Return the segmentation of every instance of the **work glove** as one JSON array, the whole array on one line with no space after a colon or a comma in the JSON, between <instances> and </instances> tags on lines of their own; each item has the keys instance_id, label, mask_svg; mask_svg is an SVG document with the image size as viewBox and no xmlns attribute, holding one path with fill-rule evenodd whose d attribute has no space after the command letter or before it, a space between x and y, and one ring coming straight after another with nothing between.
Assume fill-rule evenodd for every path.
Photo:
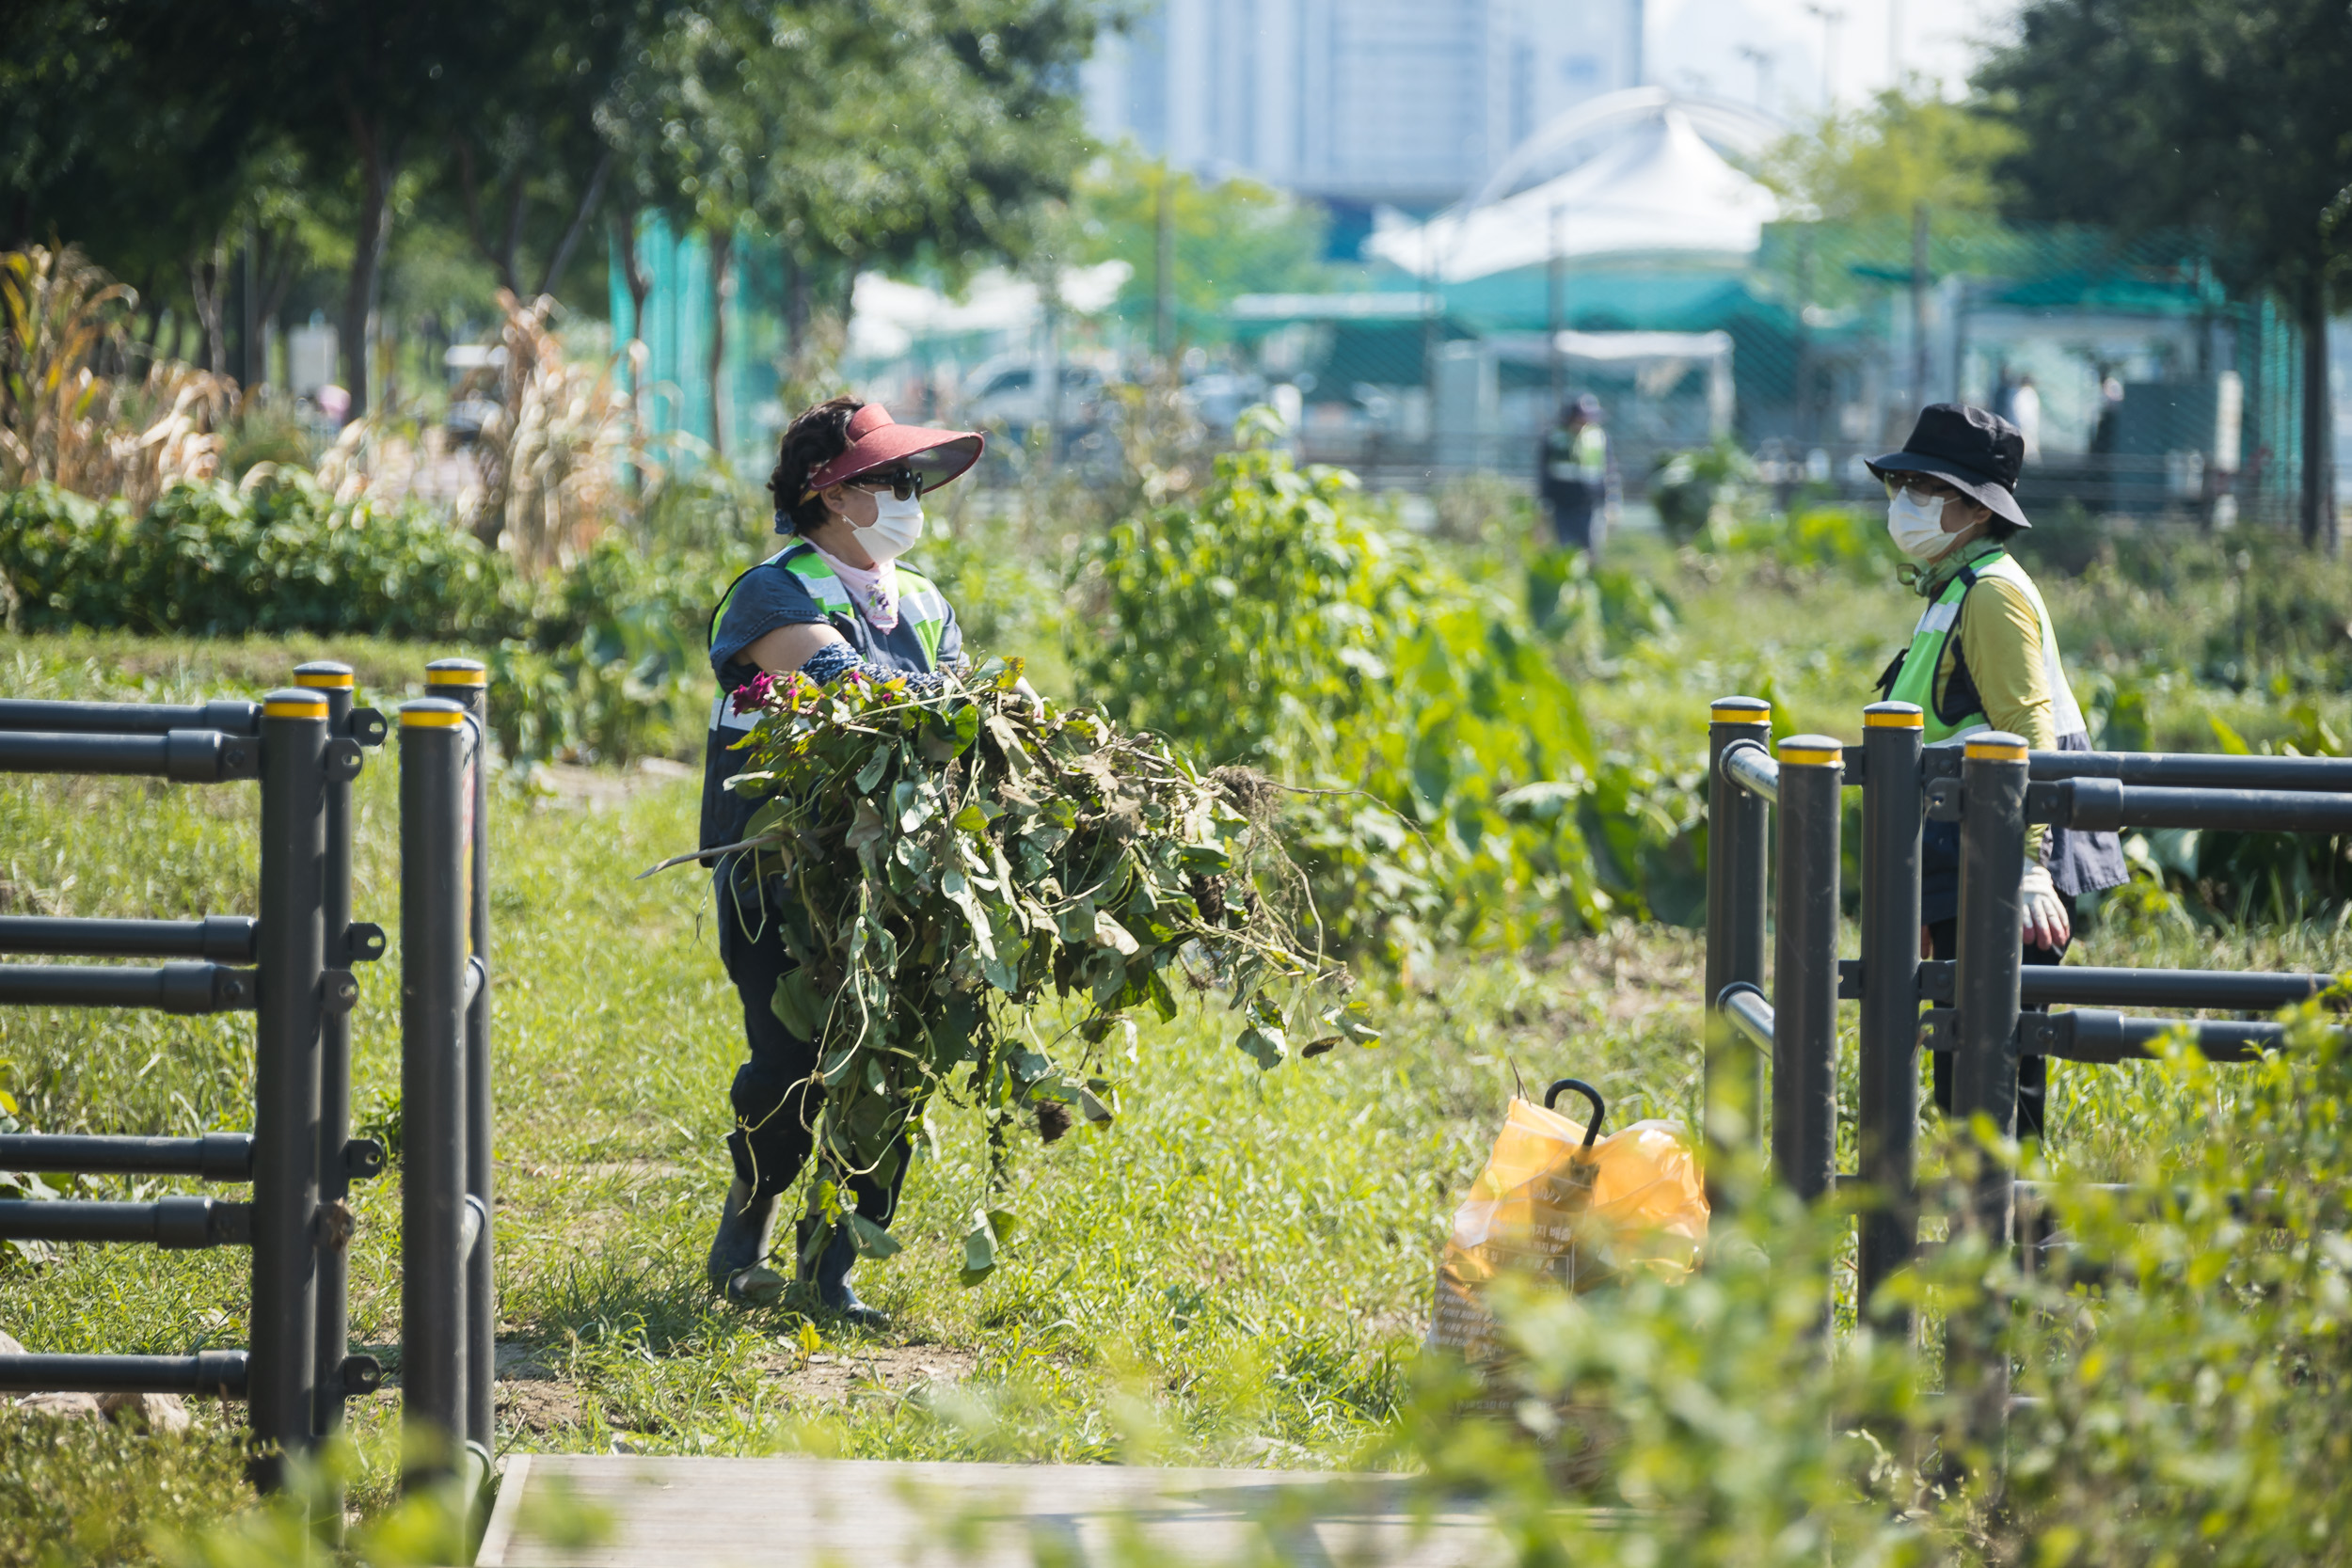
<instances>
[{"instance_id":1,"label":"work glove","mask_svg":"<svg viewBox=\"0 0 2352 1568\"><path fill-rule=\"evenodd\" d=\"M2066 900L2058 894L2048 869L2038 863L2026 864L2020 884L2025 943L2055 952L2062 950L2071 939L2071 920Z\"/></svg>"}]
</instances>

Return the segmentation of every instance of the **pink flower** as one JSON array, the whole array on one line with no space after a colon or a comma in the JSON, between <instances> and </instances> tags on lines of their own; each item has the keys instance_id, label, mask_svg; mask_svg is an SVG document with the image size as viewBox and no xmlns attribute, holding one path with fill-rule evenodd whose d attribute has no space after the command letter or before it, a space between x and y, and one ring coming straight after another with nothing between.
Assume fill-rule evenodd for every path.
<instances>
[{"instance_id":1,"label":"pink flower","mask_svg":"<svg viewBox=\"0 0 2352 1568\"><path fill-rule=\"evenodd\" d=\"M771 673L763 671L755 674L753 679L736 690L733 697L734 710L739 713L749 713L758 710L768 703L775 680Z\"/></svg>"}]
</instances>

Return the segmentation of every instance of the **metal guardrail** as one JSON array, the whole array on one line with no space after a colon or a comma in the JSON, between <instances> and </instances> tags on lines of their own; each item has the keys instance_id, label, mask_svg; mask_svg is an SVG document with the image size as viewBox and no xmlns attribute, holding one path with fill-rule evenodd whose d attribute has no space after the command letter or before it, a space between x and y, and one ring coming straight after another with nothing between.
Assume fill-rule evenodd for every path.
<instances>
[{"instance_id":1,"label":"metal guardrail","mask_svg":"<svg viewBox=\"0 0 2352 1568\"><path fill-rule=\"evenodd\" d=\"M86 957L199 958L226 963L252 964L258 953L258 922L249 916L211 916L181 921L69 918L32 916L0 916L0 953Z\"/></svg>"},{"instance_id":2,"label":"metal guardrail","mask_svg":"<svg viewBox=\"0 0 2352 1568\"><path fill-rule=\"evenodd\" d=\"M204 962L185 962L152 968L32 964L0 964L0 1005L154 1009L180 1015L201 1015L257 1008L257 971Z\"/></svg>"},{"instance_id":3,"label":"metal guardrail","mask_svg":"<svg viewBox=\"0 0 2352 1568\"><path fill-rule=\"evenodd\" d=\"M195 1137L71 1134L0 1134L0 1169L58 1171L84 1174L190 1177L212 1181L243 1182L251 1180L253 1141L250 1134L215 1132Z\"/></svg>"},{"instance_id":4,"label":"metal guardrail","mask_svg":"<svg viewBox=\"0 0 2352 1568\"><path fill-rule=\"evenodd\" d=\"M2275 1021L2138 1017L2121 1007L2268 1011L2328 994L2337 978L2325 974L2025 965L2019 875L2029 824L2047 821L2087 831L2174 827L2229 831L2352 833L2352 759L2032 752L2017 736L1989 732L1926 748L1919 708L1883 703L1866 709L1863 745L1839 748L1832 768L1821 737L1795 736L1770 752L1769 707L1756 699L1727 698L1711 708L1707 996L1710 999L1708 1096L1711 1150L1717 1107L1747 1097L1724 1041L1743 1037L1770 1049L1772 1158L1779 1180L1809 1198L1827 1192L1819 1129L1835 1125L1836 999L1860 1002L1858 1095L1858 1300L1895 1332L1907 1332L1903 1309L1880 1288L1918 1256L1915 1133L1920 1049L1950 1054L1955 1117L1988 1117L2002 1137L2014 1137L2019 1059L2026 1054L2099 1065L2153 1057L2167 1036L2185 1035L2211 1060L2245 1061L2283 1044L2289 1031ZM1987 1314L1954 1314L1947 1323L1947 1386L1965 1395L1978 1436L1995 1443L2011 1404L2002 1324ZM1928 819L1960 825L1962 892L1955 959L1924 962L1919 956L1922 832ZM1863 786L1861 956L1842 962L1833 953L1838 863L1835 789L1810 781L1840 776ZM2018 1195L2036 1191L1988 1161L1967 1193L1974 1224L2003 1245L2014 1245ZM1777 949L1770 1001L1761 975L1767 902L1763 861L1768 810L1782 814L1771 902ZM1818 995L1825 964L1834 993L1824 1010Z\"/></svg>"},{"instance_id":5,"label":"metal guardrail","mask_svg":"<svg viewBox=\"0 0 2352 1568\"><path fill-rule=\"evenodd\" d=\"M175 730L209 730L240 736L259 737L263 705L247 700L218 700L196 705L160 705L11 699L0 699L0 731L39 731L118 736L164 735Z\"/></svg>"},{"instance_id":6,"label":"metal guardrail","mask_svg":"<svg viewBox=\"0 0 2352 1568\"><path fill-rule=\"evenodd\" d=\"M167 921L0 917L0 954L185 959L154 967L0 962L0 1004L160 1007L176 1013L256 1012L254 1131L188 1138L28 1133L0 1134L0 1167L253 1183L249 1204L180 1196L141 1202L0 1201L0 1239L135 1243L170 1247L248 1245L252 1252L251 1350L183 1356L0 1355L0 1389L199 1392L246 1400L260 1481L342 1425L345 1400L379 1386L381 1368L348 1346L349 1183L381 1172L385 1149L350 1134L352 966L383 957L386 932L351 917L351 789L365 746L387 738L384 716L355 705L350 668L323 661L299 668L295 686L256 704L117 705L0 700L0 771L144 775L197 784L246 777L261 781L260 914ZM404 1240L404 1359L414 1456L446 1451L454 1438L477 1480L487 1473L493 1350L488 1023L485 671L474 660L437 660L428 671L428 699L402 712L403 1051L408 1144ZM448 1464L411 1463L411 1480Z\"/></svg>"},{"instance_id":7,"label":"metal guardrail","mask_svg":"<svg viewBox=\"0 0 2352 1568\"><path fill-rule=\"evenodd\" d=\"M205 730L174 730L159 736L0 730L0 771L22 773L66 773L103 776L147 776L183 783L215 783L257 777L261 752L255 739Z\"/></svg>"}]
</instances>

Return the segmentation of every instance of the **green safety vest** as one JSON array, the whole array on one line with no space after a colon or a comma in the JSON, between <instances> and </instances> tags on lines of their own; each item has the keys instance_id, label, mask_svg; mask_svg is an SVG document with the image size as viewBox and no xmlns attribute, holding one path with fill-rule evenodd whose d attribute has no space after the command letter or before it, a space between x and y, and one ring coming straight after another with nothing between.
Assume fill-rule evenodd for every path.
<instances>
[{"instance_id":1,"label":"green safety vest","mask_svg":"<svg viewBox=\"0 0 2352 1568\"><path fill-rule=\"evenodd\" d=\"M2041 626L2041 642L2059 742L2070 736L2087 736L2087 724L2065 676L2050 615L2031 578L2004 551L1996 551L1960 569L1918 621L1911 645L1901 657L1885 688L1886 700L1915 704L1925 712L1925 742L1931 744L1991 727L1973 679L1967 678L1964 660L1958 659L1940 705L1933 689L1947 642L1954 636L1963 602L1978 580L1996 577L2018 586L2034 607Z\"/></svg>"},{"instance_id":2,"label":"green safety vest","mask_svg":"<svg viewBox=\"0 0 2352 1568\"><path fill-rule=\"evenodd\" d=\"M715 653L717 631L737 591L752 571L777 565L790 573L828 616L855 617L860 613L846 585L812 546L801 540L743 573L731 583L711 614L708 628L708 644ZM900 563L898 569L900 620L911 626L922 647L927 669L936 670L940 643L948 620L946 601L930 579ZM714 700L709 727L714 734L724 729L748 730L757 716L735 713L731 692L721 691Z\"/></svg>"}]
</instances>

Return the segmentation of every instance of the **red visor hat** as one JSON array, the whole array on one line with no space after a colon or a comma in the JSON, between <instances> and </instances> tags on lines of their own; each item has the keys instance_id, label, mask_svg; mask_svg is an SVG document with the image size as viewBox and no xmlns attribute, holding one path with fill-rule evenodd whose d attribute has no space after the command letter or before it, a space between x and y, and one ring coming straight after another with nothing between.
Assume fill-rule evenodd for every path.
<instances>
[{"instance_id":1,"label":"red visor hat","mask_svg":"<svg viewBox=\"0 0 2352 1568\"><path fill-rule=\"evenodd\" d=\"M866 403L852 414L848 425L849 448L808 475L803 499L832 486L879 469L903 467L921 473L924 492L934 490L961 476L977 461L985 442L978 432L961 432L898 424L880 403Z\"/></svg>"}]
</instances>

